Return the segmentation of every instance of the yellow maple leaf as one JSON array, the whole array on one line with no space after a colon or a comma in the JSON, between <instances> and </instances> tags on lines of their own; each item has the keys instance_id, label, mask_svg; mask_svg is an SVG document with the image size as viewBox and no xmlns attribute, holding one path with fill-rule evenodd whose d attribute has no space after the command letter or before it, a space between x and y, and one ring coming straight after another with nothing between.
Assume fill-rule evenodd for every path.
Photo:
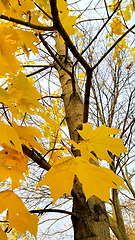
<instances>
[{"instance_id":1,"label":"yellow maple leaf","mask_svg":"<svg viewBox=\"0 0 135 240\"><path fill-rule=\"evenodd\" d=\"M24 111L24 112L28 112L33 115L33 111L31 109L35 110L36 112L36 108L40 109L41 107L41 106L37 99L41 98L41 96L40 94L35 87L34 87L31 82L33 81L27 79L26 75L20 72L18 75L12 78L8 78L8 82L10 83L8 87L8 91L12 100L12 102L18 103L16 107Z\"/></svg>"},{"instance_id":2,"label":"yellow maple leaf","mask_svg":"<svg viewBox=\"0 0 135 240\"><path fill-rule=\"evenodd\" d=\"M9 147L5 144L2 144L3 149L0 152L0 166L5 166L9 168L15 167L22 173L26 172L28 170L27 165L28 161L28 157L26 155L22 154L21 154L17 151L16 150Z\"/></svg>"},{"instance_id":3,"label":"yellow maple leaf","mask_svg":"<svg viewBox=\"0 0 135 240\"><path fill-rule=\"evenodd\" d=\"M78 33L78 30L72 27L76 24L76 16L73 16L69 15L69 11L67 7L67 2L63 0L58 0L57 3L57 4L59 15L60 20L64 28L69 36L75 33ZM64 43L63 37L62 39L61 36L58 34L59 39L61 43Z\"/></svg>"},{"instance_id":4,"label":"yellow maple leaf","mask_svg":"<svg viewBox=\"0 0 135 240\"><path fill-rule=\"evenodd\" d=\"M116 188L120 185L124 188L126 188L124 184L124 181L119 177L111 170L103 167L96 166L92 164L86 159L82 157L76 157L76 158L72 156L69 157L64 157L54 163L51 169L46 173L44 178L43 179L39 184L39 186L44 185L48 185L50 186L51 196L49 196L53 198L54 202L65 193L70 195L73 185L74 175L78 175L77 176L82 185L86 199L90 198L92 195L96 195L98 197L103 201L109 202L110 192L110 188Z\"/></svg>"},{"instance_id":5,"label":"yellow maple leaf","mask_svg":"<svg viewBox=\"0 0 135 240\"><path fill-rule=\"evenodd\" d=\"M27 141L30 146L31 147L35 148L41 152L41 153L45 154L46 152L46 151L39 142L35 140L34 136L38 137L41 141L41 139L43 136L40 131L40 130L37 129L33 127L29 126L25 127L27 126L19 126L14 122L13 124L14 128L18 134L21 139L23 140L23 139Z\"/></svg>"},{"instance_id":6,"label":"yellow maple leaf","mask_svg":"<svg viewBox=\"0 0 135 240\"><path fill-rule=\"evenodd\" d=\"M30 48L31 49L33 53L38 53L38 48L32 43L34 42L38 43L39 41L37 37L32 33L34 32L28 31L23 31L22 29L18 29L16 30L19 38L18 46L19 44L23 49L27 56L28 57L29 57L29 53L28 49Z\"/></svg>"},{"instance_id":7,"label":"yellow maple leaf","mask_svg":"<svg viewBox=\"0 0 135 240\"><path fill-rule=\"evenodd\" d=\"M120 154L127 151L126 147L122 144L122 139L111 137L108 135L118 134L120 130L115 128L110 128L103 125L93 130L92 126L91 126L88 122L83 124L83 130L77 130L80 135L84 140L79 143L76 148L82 150L89 152L94 151L97 157L101 160L105 160L109 162L110 163L112 162L112 158L109 155L107 151L107 150L116 155L120 157Z\"/></svg>"},{"instance_id":8,"label":"yellow maple leaf","mask_svg":"<svg viewBox=\"0 0 135 240\"><path fill-rule=\"evenodd\" d=\"M0 102L6 105L8 105L8 101L10 98L10 94L9 96L8 91L7 93L5 89L4 91L4 89L0 87Z\"/></svg>"},{"instance_id":9,"label":"yellow maple leaf","mask_svg":"<svg viewBox=\"0 0 135 240\"><path fill-rule=\"evenodd\" d=\"M85 77L85 72L80 73L82 74L78 74L78 76L80 79L84 79Z\"/></svg>"},{"instance_id":10,"label":"yellow maple leaf","mask_svg":"<svg viewBox=\"0 0 135 240\"><path fill-rule=\"evenodd\" d=\"M21 142L21 141L17 133L14 128L8 125L1 121L0 122L0 133L1 131L0 138L0 143L3 144L1 143L6 143L8 147L9 146L11 148L16 149L18 152L23 153L22 151Z\"/></svg>"},{"instance_id":11,"label":"yellow maple leaf","mask_svg":"<svg viewBox=\"0 0 135 240\"><path fill-rule=\"evenodd\" d=\"M7 236L5 232L2 230L1 225L0 227L0 239L5 240L7 240Z\"/></svg>"},{"instance_id":12,"label":"yellow maple leaf","mask_svg":"<svg viewBox=\"0 0 135 240\"><path fill-rule=\"evenodd\" d=\"M21 186L19 181L20 179L25 180L24 176L23 175L16 167L9 168L5 167L0 167L0 181L3 182L9 177L11 178L12 182L12 188L13 190L18 187L22 187Z\"/></svg>"},{"instance_id":13,"label":"yellow maple leaf","mask_svg":"<svg viewBox=\"0 0 135 240\"><path fill-rule=\"evenodd\" d=\"M31 215L25 206L22 201L14 192L10 190L7 190L5 191L0 192L0 213L1 213L7 209L8 209L7 220L9 220L9 230L10 228L14 228L18 231L26 235L26 230L28 230L31 234L35 236L36 239L37 230L38 216L37 218L36 214Z\"/></svg>"},{"instance_id":14,"label":"yellow maple leaf","mask_svg":"<svg viewBox=\"0 0 135 240\"><path fill-rule=\"evenodd\" d=\"M111 20L113 20L112 24L111 22L110 25L112 32L112 34L120 35L123 34L123 30L125 30L125 28L123 24L121 22L119 18L115 17Z\"/></svg>"},{"instance_id":15,"label":"yellow maple leaf","mask_svg":"<svg viewBox=\"0 0 135 240\"><path fill-rule=\"evenodd\" d=\"M0 39L0 66L3 66L0 69L0 76L2 77L6 77L6 73L9 73L13 75L16 74L16 73L20 67L19 64L20 63L19 60L18 61L16 57L15 59L15 54L14 50L16 49L17 51L17 45L15 44L13 44L12 39L8 39L5 33L3 33L3 30L4 26L0 27L0 33L1 31Z\"/></svg>"},{"instance_id":16,"label":"yellow maple leaf","mask_svg":"<svg viewBox=\"0 0 135 240\"><path fill-rule=\"evenodd\" d=\"M126 10L124 11L122 11L125 21L127 21L131 19L131 10L130 12L131 7L129 3L126 7Z\"/></svg>"},{"instance_id":17,"label":"yellow maple leaf","mask_svg":"<svg viewBox=\"0 0 135 240\"><path fill-rule=\"evenodd\" d=\"M3 5L2 7L3 13L7 14L6 15L18 18L22 18L22 15L24 18L24 14L26 14L35 8L34 2L30 0L24 1L26 0L12 0L8 1L6 0L2 0Z\"/></svg>"}]
</instances>

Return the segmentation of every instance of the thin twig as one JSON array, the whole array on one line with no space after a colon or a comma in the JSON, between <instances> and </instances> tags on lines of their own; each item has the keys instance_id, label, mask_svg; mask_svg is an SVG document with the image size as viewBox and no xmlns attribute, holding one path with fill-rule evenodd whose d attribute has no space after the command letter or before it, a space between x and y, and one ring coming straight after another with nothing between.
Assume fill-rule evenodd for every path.
<instances>
[{"instance_id":1,"label":"thin twig","mask_svg":"<svg viewBox=\"0 0 135 240\"><path fill-rule=\"evenodd\" d=\"M118 4L114 11L103 25L95 36L92 40L87 46L81 53L81 56L85 51L86 53L86 51L92 44L95 40L95 38L96 40L98 36L107 24L112 17L116 12L120 5L122 1L122 0L118 3ZM79 61L77 60L74 65L77 65L75 64Z\"/></svg>"},{"instance_id":2,"label":"thin twig","mask_svg":"<svg viewBox=\"0 0 135 240\"><path fill-rule=\"evenodd\" d=\"M52 16L51 18L39 5L35 2L34 3L40 10L40 11L44 13L46 17L47 16L50 20L52 20Z\"/></svg>"},{"instance_id":3,"label":"thin twig","mask_svg":"<svg viewBox=\"0 0 135 240\"><path fill-rule=\"evenodd\" d=\"M39 210L32 210L28 212L33 213L38 213L42 215L44 213L49 212L53 212L62 213L70 215L74 217L77 217L78 219L78 217L75 213L60 209L41 209Z\"/></svg>"},{"instance_id":4,"label":"thin twig","mask_svg":"<svg viewBox=\"0 0 135 240\"><path fill-rule=\"evenodd\" d=\"M135 24L123 34L111 47L109 50L108 48L108 50L100 59L92 68L93 71L101 62L111 51L113 48L114 50L114 48L126 35L130 32L131 32L132 29L135 28Z\"/></svg>"},{"instance_id":5,"label":"thin twig","mask_svg":"<svg viewBox=\"0 0 135 240\"><path fill-rule=\"evenodd\" d=\"M48 67L44 67L32 73L26 75L26 77L30 77L43 71L49 68L50 67L51 67L53 66L48 66Z\"/></svg>"}]
</instances>

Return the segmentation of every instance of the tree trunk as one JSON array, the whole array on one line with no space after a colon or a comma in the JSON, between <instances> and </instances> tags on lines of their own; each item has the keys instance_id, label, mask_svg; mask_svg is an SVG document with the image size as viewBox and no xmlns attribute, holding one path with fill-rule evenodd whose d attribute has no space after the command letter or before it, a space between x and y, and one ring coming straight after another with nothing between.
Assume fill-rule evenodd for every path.
<instances>
[{"instance_id":1,"label":"tree trunk","mask_svg":"<svg viewBox=\"0 0 135 240\"><path fill-rule=\"evenodd\" d=\"M110 240L109 223L104 202L95 196L92 196L86 203L84 192L83 194L82 186L77 177L75 175L74 186L72 191L73 201L73 211L79 218L72 218L73 225L74 231L74 240L84 239L101 240ZM83 107L84 107L82 98L79 89L78 84L75 78L74 79L75 92L73 92L73 86L71 77L63 70L58 66L58 71L61 84L62 88L62 95L64 103L65 109L66 119L69 131L70 136L72 140L79 142L79 135L76 130L82 124L83 120ZM59 59L65 68L72 72L72 63L69 57L66 56L65 45L60 43L56 36L56 45L57 51L59 55ZM80 155L76 151L75 156Z\"/></svg>"}]
</instances>

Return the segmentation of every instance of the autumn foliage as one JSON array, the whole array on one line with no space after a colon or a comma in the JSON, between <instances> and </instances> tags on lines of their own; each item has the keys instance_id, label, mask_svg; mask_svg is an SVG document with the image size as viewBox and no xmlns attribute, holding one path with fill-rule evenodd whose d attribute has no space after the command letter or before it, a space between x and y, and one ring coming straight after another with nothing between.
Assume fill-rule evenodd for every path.
<instances>
[{"instance_id":1,"label":"autumn foliage","mask_svg":"<svg viewBox=\"0 0 135 240\"><path fill-rule=\"evenodd\" d=\"M1 215L6 209L6 219L9 229L14 228L25 235L27 230L36 238L37 233L38 219L37 214L31 214L25 206L21 198L17 196L14 189L21 188L20 180L25 181L28 173L28 163L30 155L34 161L34 154L40 158L42 164L46 164L48 171L38 185L37 189L43 185L49 185L51 194L50 197L53 198L53 205L64 193L71 195L75 174L82 184L82 187L87 200L93 195L99 197L102 201L109 202L110 192L110 188L117 189L121 187L127 189L122 178L118 176L110 169L101 166L101 161L105 159L110 165L114 163L110 153L118 157L127 152L126 148L123 144L123 139L116 136L120 133L119 129L108 127L104 124L94 130L91 124L86 121L82 124L82 130L77 130L81 140L78 142L69 139L63 147L61 144L62 140L61 121L63 121L64 109L58 110L54 100L54 108L46 108L42 102L45 93L40 91L36 87L34 79L31 74L27 75L24 66L29 63L24 63L23 54L29 60L31 54L35 55L39 53L38 45L41 41L48 50L46 43L42 39L46 31L54 32L59 42L63 44L66 40L66 33L69 37L69 49L72 45L71 36L75 34L79 36L83 37L76 27L76 20L81 17L73 14L67 7L67 2L63 0L57 0L57 7L60 21L66 32L62 34L59 27L53 21L54 16L52 15L53 1L36 0L36 1L26 0L0 0L0 7L0 75L1 79L0 94L1 115L0 116L0 143L1 147L0 156L0 179L1 183L0 200L0 211ZM110 24L111 34L106 36L110 46L113 46L112 39L122 35L128 30L121 22L120 12L118 11L115 17L113 17ZM121 38L119 45L115 44L114 49L113 60L117 60L121 64L119 57L121 48L129 49L125 38ZM122 13L126 21L130 21L133 9L133 4L126 4ZM48 152L55 147L51 147L52 137L54 142L60 145L59 151ZM107 6L111 14L117 6L118 1L112 1L111 5ZM30 118L40 119L39 121L44 123L37 126L32 124ZM42 142L45 137L49 137L50 141L50 145L47 149ZM0 227L0 239L7 239L6 233ZM70 147L80 151L80 156L75 157ZM78 75L81 80L80 85L82 84L85 73ZM9 177L11 185L7 188L6 181ZM131 56L135 57L134 49L130 49ZM91 164L89 160L91 157L96 163L96 165ZM47 154L50 158L46 162L44 158ZM59 94L54 92L55 97ZM82 61L80 56L80 62ZM130 69L130 67L125 68Z\"/></svg>"}]
</instances>

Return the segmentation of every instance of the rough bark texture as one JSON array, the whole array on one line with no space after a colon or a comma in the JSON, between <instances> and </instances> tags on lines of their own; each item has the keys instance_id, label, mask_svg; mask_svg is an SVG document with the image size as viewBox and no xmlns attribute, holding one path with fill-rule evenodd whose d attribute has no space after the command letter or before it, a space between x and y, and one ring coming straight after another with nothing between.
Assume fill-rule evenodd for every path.
<instances>
[{"instance_id":1,"label":"rough bark texture","mask_svg":"<svg viewBox=\"0 0 135 240\"><path fill-rule=\"evenodd\" d=\"M79 181L75 179L75 183L74 186L75 190L79 196L79 199L76 195L72 194L74 198L73 203L73 212L77 214L79 218L72 218L73 225L74 229L74 239L77 240L85 239L94 240L109 240L110 238L109 226L107 214L105 208L105 204L100 199L95 196L92 196L86 203L85 198L85 197L83 193L81 183L79 183Z\"/></svg>"},{"instance_id":2,"label":"rough bark texture","mask_svg":"<svg viewBox=\"0 0 135 240\"><path fill-rule=\"evenodd\" d=\"M74 239L77 240L85 239L96 240L110 240L109 223L105 208L105 204L100 199L93 195L86 203L86 200L83 192L81 184L75 175L74 185L72 193L73 199L73 213L77 214L78 218L72 218L73 225L74 231ZM62 93L65 109L66 118L70 136L72 140L79 142L79 136L76 130L83 122L83 101L79 89L76 79L74 79L75 83L75 93L73 93L73 85L71 77L64 71L58 66L58 70L61 84L62 88ZM59 55L59 59L61 62L68 70L72 72L72 63L69 57L65 63L66 56L65 49L65 45L60 43L56 37L56 47Z\"/></svg>"}]
</instances>

